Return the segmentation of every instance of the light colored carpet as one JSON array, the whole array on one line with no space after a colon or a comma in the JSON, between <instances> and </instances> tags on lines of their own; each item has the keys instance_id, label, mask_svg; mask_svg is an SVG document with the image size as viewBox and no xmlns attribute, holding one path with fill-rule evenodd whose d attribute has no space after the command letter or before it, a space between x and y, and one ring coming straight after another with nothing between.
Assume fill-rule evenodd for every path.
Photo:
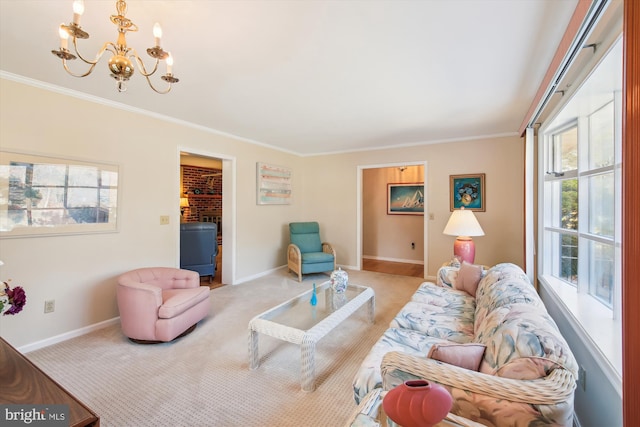
<instances>
[{"instance_id":1,"label":"light colored carpet","mask_svg":"<svg viewBox=\"0 0 640 427\"><path fill-rule=\"evenodd\" d=\"M252 371L248 369L248 322L254 316L310 288L313 282L319 284L329 279L323 274L305 276L303 283L299 283L283 269L265 277L235 286L225 286L211 290L212 313L189 335L172 343L153 345L134 344L123 336L118 324L26 354L30 359L92 409L101 417L101 425L122 427L193 426L319 426L343 426L356 406L353 399L352 380L362 360L387 327L392 318L409 299L423 279L362 271L348 271L350 282L373 287L376 294L376 321L373 326L367 322L365 305L317 344L316 363L316 390L310 393L302 392L300 384L300 352L298 346L260 335L261 367Z\"/></svg>"}]
</instances>

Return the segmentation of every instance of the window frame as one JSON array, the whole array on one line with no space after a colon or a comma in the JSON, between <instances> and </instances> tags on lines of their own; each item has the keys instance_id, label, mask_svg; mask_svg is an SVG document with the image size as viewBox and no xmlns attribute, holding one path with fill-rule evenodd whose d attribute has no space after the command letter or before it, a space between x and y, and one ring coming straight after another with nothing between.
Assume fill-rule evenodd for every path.
<instances>
[{"instance_id":1,"label":"window frame","mask_svg":"<svg viewBox=\"0 0 640 427\"><path fill-rule=\"evenodd\" d=\"M117 232L121 192L119 165L93 162L83 160L36 155L24 153L4 151L0 151L0 237L5 238L73 234ZM22 164L28 169L28 165L52 165L65 167L64 185L33 185L33 176L27 178L27 171L24 178L25 194L27 190L47 188L62 188L64 193L64 199L61 207L42 208L29 206L32 202L28 201L24 211L28 213L47 210L52 212L56 210L63 211L86 209L88 207L68 207L68 189L87 188L96 189L97 195L96 218L104 214L104 206L107 210L106 221L66 223L68 222L43 224L34 223L24 224L16 224L10 219L11 212L23 209L11 209L12 198L11 193L13 186L11 178L12 169ZM97 178L96 186L76 185L69 185L69 167L84 167L96 170ZM115 192L115 196L109 198L110 204L106 205L102 204L100 192L105 190ZM104 171L115 175L105 186L102 181Z\"/></svg>"},{"instance_id":2,"label":"window frame","mask_svg":"<svg viewBox=\"0 0 640 427\"><path fill-rule=\"evenodd\" d=\"M556 113L543 122L538 130L538 188L538 243L539 247L538 268L538 279L541 286L559 305L565 307L570 314L569 320L575 324L576 330L584 333L585 342L589 340L603 358L603 363L621 390L622 343L621 316L621 200L622 195L621 180L621 160L622 98L618 88L613 87L607 99L597 106L591 105L587 115L572 115L563 113L571 99L556 108ZM614 198L613 221L614 236L592 233L589 204L591 178L613 173ZM613 141L614 161L612 165L603 166L591 165L589 161L590 116L613 104ZM578 180L578 229L573 231L562 228L560 221L553 227L551 221L554 214L550 207L561 208L557 200L553 206L551 186L562 181L574 178ZM589 277L593 268L590 264L591 251L594 244L604 244L613 250L613 273L614 283L610 304L598 297ZM552 148L556 149L552 135L570 129L574 125L578 125L578 170L553 173L559 166ZM578 239L578 283L572 285L558 276L560 260L553 259L559 254L559 249L550 250L554 240L558 241L562 235L575 235ZM574 97L591 77L597 65L576 90ZM620 36L603 58L621 43Z\"/></svg>"}]
</instances>

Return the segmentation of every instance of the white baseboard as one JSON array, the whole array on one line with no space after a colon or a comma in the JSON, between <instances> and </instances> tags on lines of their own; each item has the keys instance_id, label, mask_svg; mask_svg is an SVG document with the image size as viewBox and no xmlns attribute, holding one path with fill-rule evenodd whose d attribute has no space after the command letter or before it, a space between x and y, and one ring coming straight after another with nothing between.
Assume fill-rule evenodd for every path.
<instances>
[{"instance_id":1,"label":"white baseboard","mask_svg":"<svg viewBox=\"0 0 640 427\"><path fill-rule=\"evenodd\" d=\"M237 280L233 285L237 285L240 284L263 277L272 273L278 270L288 268L288 266L287 265L283 265L269 270L264 271L260 273L242 278ZM293 274L292 277L294 277Z\"/></svg>"},{"instance_id":2,"label":"white baseboard","mask_svg":"<svg viewBox=\"0 0 640 427\"><path fill-rule=\"evenodd\" d=\"M339 267L345 270L360 270L360 268L359 266L343 265L338 265L335 267Z\"/></svg>"},{"instance_id":3,"label":"white baseboard","mask_svg":"<svg viewBox=\"0 0 640 427\"><path fill-rule=\"evenodd\" d=\"M251 280L258 279L274 272L281 269L286 269L288 268L287 264L279 267L262 272L239 280L233 285L240 284ZM336 265L336 269L339 267L343 269L356 270L361 270L356 266L340 265ZM297 274L291 273L291 278L297 278Z\"/></svg>"},{"instance_id":4,"label":"white baseboard","mask_svg":"<svg viewBox=\"0 0 640 427\"><path fill-rule=\"evenodd\" d=\"M376 260L393 262L406 263L411 264L424 265L424 261L405 259L401 259L385 257L381 257L368 255L363 255L362 258L365 259L369 259Z\"/></svg>"},{"instance_id":5,"label":"white baseboard","mask_svg":"<svg viewBox=\"0 0 640 427\"><path fill-rule=\"evenodd\" d=\"M18 351L24 354L33 351L73 338L107 327L119 322L119 317L115 317L104 321L71 331L23 346L18 348Z\"/></svg>"}]
</instances>

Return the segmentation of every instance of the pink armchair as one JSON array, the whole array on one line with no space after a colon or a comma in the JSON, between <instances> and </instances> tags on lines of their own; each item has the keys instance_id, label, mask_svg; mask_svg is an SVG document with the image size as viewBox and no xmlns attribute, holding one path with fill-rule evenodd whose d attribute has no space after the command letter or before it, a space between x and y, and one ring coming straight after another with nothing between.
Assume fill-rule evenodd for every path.
<instances>
[{"instance_id":1,"label":"pink armchair","mask_svg":"<svg viewBox=\"0 0 640 427\"><path fill-rule=\"evenodd\" d=\"M123 333L134 342L147 343L168 342L178 337L190 333L196 326L197 322L204 318L210 312L210 289L206 286L200 286L200 278L198 272L164 267L155 267L151 268L142 268L125 273L118 277L117 294L117 300Z\"/></svg>"}]
</instances>

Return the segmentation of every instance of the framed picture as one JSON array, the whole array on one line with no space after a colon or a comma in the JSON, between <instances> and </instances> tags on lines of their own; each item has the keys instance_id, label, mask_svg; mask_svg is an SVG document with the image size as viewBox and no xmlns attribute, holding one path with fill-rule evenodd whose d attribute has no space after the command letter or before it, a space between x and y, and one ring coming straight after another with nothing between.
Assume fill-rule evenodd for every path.
<instances>
[{"instance_id":1,"label":"framed picture","mask_svg":"<svg viewBox=\"0 0 640 427\"><path fill-rule=\"evenodd\" d=\"M292 171L290 168L258 162L257 165L257 205L272 205L291 204L292 182Z\"/></svg>"},{"instance_id":2,"label":"framed picture","mask_svg":"<svg viewBox=\"0 0 640 427\"><path fill-rule=\"evenodd\" d=\"M484 212L486 208L485 174L469 174L465 175L450 175L450 211L463 207L468 210Z\"/></svg>"},{"instance_id":3,"label":"framed picture","mask_svg":"<svg viewBox=\"0 0 640 427\"><path fill-rule=\"evenodd\" d=\"M16 237L111 232L117 232L119 188L119 167L115 165L74 159L34 155L23 153L0 151L0 238Z\"/></svg>"},{"instance_id":4,"label":"framed picture","mask_svg":"<svg viewBox=\"0 0 640 427\"><path fill-rule=\"evenodd\" d=\"M424 183L387 183L387 214L392 215L424 215Z\"/></svg>"}]
</instances>

